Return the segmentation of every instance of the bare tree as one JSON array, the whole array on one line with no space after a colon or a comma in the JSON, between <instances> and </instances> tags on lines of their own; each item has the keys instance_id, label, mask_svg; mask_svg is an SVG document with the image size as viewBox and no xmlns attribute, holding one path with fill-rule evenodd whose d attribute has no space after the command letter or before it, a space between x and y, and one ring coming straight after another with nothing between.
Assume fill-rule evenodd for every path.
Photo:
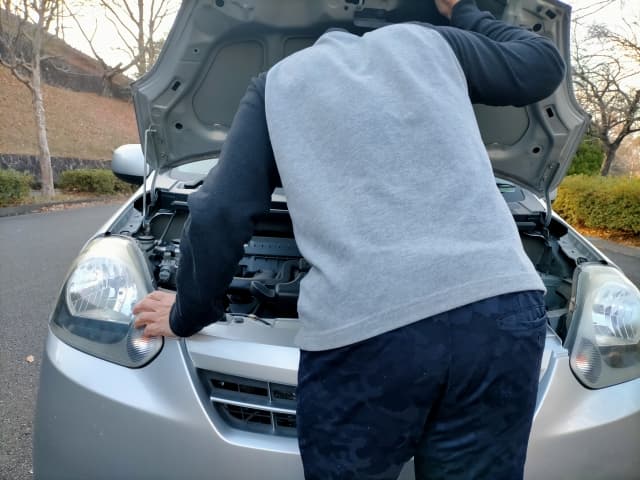
<instances>
[{"instance_id":1,"label":"bare tree","mask_svg":"<svg viewBox=\"0 0 640 480\"><path fill-rule=\"evenodd\" d=\"M600 171L601 176L607 176L618 150L623 141L634 133L640 131L640 92L630 81L638 72L621 62L621 60L608 53L589 53L576 49L574 53L573 64L574 84L578 101L592 117L591 134L601 141L605 152L604 158Z\"/></svg>"},{"instance_id":2,"label":"bare tree","mask_svg":"<svg viewBox=\"0 0 640 480\"><path fill-rule=\"evenodd\" d=\"M591 37L608 43L613 47L617 48L620 54L640 66L640 38L638 34L640 31L640 18L622 18L622 22L618 24L618 29L614 30L606 25L595 23L589 29L589 33Z\"/></svg>"},{"instance_id":3,"label":"bare tree","mask_svg":"<svg viewBox=\"0 0 640 480\"><path fill-rule=\"evenodd\" d=\"M138 77L146 72L153 64L158 55L163 43L159 37L163 22L169 17L175 14L174 1L170 0L100 0L100 4L105 10L107 19L114 27L121 42L120 50L126 53L131 60L132 65L124 67L124 71L132 66L136 68Z\"/></svg>"},{"instance_id":4,"label":"bare tree","mask_svg":"<svg viewBox=\"0 0 640 480\"><path fill-rule=\"evenodd\" d=\"M620 8L625 7L625 0L597 0L578 10L574 22L588 32L578 44L578 35L574 35L573 63L574 69L574 84L577 98L592 117L591 133L601 141L605 154L600 174L607 175L623 141L640 130L640 92L638 88L640 81L640 41L638 34L640 23L638 18L625 18L622 23L618 22L614 28L598 23L587 23L598 18L597 14L604 8L615 4Z\"/></svg>"},{"instance_id":5,"label":"bare tree","mask_svg":"<svg viewBox=\"0 0 640 480\"><path fill-rule=\"evenodd\" d=\"M90 33L86 26L71 9L66 5L68 14L73 20L82 35L89 46L93 55L98 62L102 71L102 95L112 97L116 89L115 78L123 74L136 64L136 58L131 59L128 63L124 64L121 62L114 66L110 66L101 54L97 50L95 44L95 37L97 29L97 21L94 25L93 29Z\"/></svg>"},{"instance_id":6,"label":"bare tree","mask_svg":"<svg viewBox=\"0 0 640 480\"><path fill-rule=\"evenodd\" d=\"M43 196L52 196L54 191L50 152L47 136L45 110L42 88L41 62L51 57L44 54L44 47L48 36L47 32L53 27L57 27L61 18L62 0L2 0L2 7L4 11L0 11L0 63L9 69L15 78L30 90L37 131L42 189Z\"/></svg>"},{"instance_id":7,"label":"bare tree","mask_svg":"<svg viewBox=\"0 0 640 480\"><path fill-rule=\"evenodd\" d=\"M597 14L603 10L611 5L611 0L596 0L584 6L578 8L574 8L572 13L573 21L579 23L588 18L593 18L593 16Z\"/></svg>"},{"instance_id":8,"label":"bare tree","mask_svg":"<svg viewBox=\"0 0 640 480\"><path fill-rule=\"evenodd\" d=\"M116 87L115 78L135 68L135 75L139 76L146 72L155 61L163 45L165 39L161 37L164 22L175 14L175 4L177 0L98 0L66 0L66 10L90 48L93 55L98 61L102 70L103 95L112 96ZM112 45L118 45L116 49L125 55L126 60L113 66L105 60L105 52L99 46L95 38L100 27L95 20L92 28L88 25L81 12L85 6L95 7L96 3L104 10L105 18L113 27L118 38Z\"/></svg>"}]
</instances>

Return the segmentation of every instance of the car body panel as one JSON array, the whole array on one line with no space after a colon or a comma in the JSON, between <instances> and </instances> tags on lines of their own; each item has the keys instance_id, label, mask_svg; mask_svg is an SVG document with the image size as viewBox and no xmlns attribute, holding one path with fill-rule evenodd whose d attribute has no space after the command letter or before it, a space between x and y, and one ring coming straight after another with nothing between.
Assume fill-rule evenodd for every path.
<instances>
[{"instance_id":1,"label":"car body panel","mask_svg":"<svg viewBox=\"0 0 640 480\"><path fill-rule=\"evenodd\" d=\"M630 480L638 477L640 470L640 456L632 454L640 445L640 379L598 390L587 389L577 382L570 368L568 354L552 356L547 375L550 379L545 389L542 384L537 404L544 406L537 409L531 433L525 469L525 478L554 480L583 478L591 480L620 479Z\"/></svg>"},{"instance_id":2,"label":"car body panel","mask_svg":"<svg viewBox=\"0 0 640 480\"><path fill-rule=\"evenodd\" d=\"M207 329L189 340L167 340L162 351L154 361L143 369L130 369L105 362L69 347L50 333L47 341L35 424L37 428L34 445L34 477L40 479L104 478L197 479L245 480L251 478L290 480L303 479L302 467L295 438L259 434L230 428L211 405L195 374L195 367L213 368L259 379L277 379L284 382L296 381L297 350L283 345L261 345L235 339L239 337L250 338L258 328L275 328L266 326L238 325L243 332L229 332L231 327ZM629 454L629 440L640 440L639 380L596 391L584 388L575 379L569 367L568 356L554 332L549 329L546 341L546 366L541 373L540 389L528 453L525 478L533 480L578 478L601 479L626 479L640 468L640 456ZM410 461L399 478L406 480L413 478L413 469ZM286 331L276 344L290 335Z\"/></svg>"},{"instance_id":3,"label":"car body panel","mask_svg":"<svg viewBox=\"0 0 640 480\"><path fill-rule=\"evenodd\" d=\"M220 421L215 422L215 412L208 412L191 376L192 372L180 340L167 340L161 354L144 369L130 369L106 362L69 347L50 333L43 362L35 422L37 430L34 443L34 477L44 479L115 479L119 478L188 479L218 478L222 480L260 478L302 478L302 469L295 439L272 437L244 432L239 435Z\"/></svg>"},{"instance_id":4,"label":"car body panel","mask_svg":"<svg viewBox=\"0 0 640 480\"><path fill-rule=\"evenodd\" d=\"M254 478L302 479L302 468L295 437L271 433L259 433L240 428L222 414L202 379L201 372L217 372L228 376L292 386L296 385L299 354L293 340L298 328L296 319L262 319L228 314L226 321L207 326L198 334L186 340L167 339L158 356L143 368L132 369L116 365L74 349L49 332L42 367L34 427L34 478L46 479L53 478L218 478L226 480ZM635 478L639 468L640 457L634 454L640 444L640 379L597 390L587 389L578 382L569 365L569 353L556 333L549 326L540 371L538 396L526 467L526 479L608 478ZM558 217L554 216L554 229L566 229L564 247L568 254L613 265L605 256ZM101 227L93 238L128 229L140 219L141 189ZM147 182L174 192L186 192L183 183L167 173ZM526 193L517 210L533 214L544 209L539 200ZM411 461L404 469L400 479L407 480L414 478ZM274 201L283 202L282 195L276 191ZM549 311L552 323L558 312Z\"/></svg>"},{"instance_id":5,"label":"car body panel","mask_svg":"<svg viewBox=\"0 0 640 480\"><path fill-rule=\"evenodd\" d=\"M330 27L341 27L359 34L379 24L369 17L375 13L390 23L401 21L421 21L435 24L443 22L431 2L411 0L368 0L365 9L362 2L323 0L301 2L297 0L250 0L244 3L202 0L185 0L163 50L152 70L132 85L140 139L152 169L160 171L215 154L221 149L239 102L251 78L268 69L284 57L311 44ZM565 80L553 95L535 104L524 108L475 106L479 126L496 174L541 195L556 188L565 174L586 128L588 119L573 97L569 68ZM554 40L566 63L570 60L569 49L570 7L554 0L513 0L505 7L491 0L479 0L478 4L511 23L526 26Z\"/></svg>"},{"instance_id":6,"label":"car body panel","mask_svg":"<svg viewBox=\"0 0 640 480\"><path fill-rule=\"evenodd\" d=\"M296 413L279 405L272 386L281 387L294 399L299 353L293 340L298 328L297 319L228 314L225 321L208 326L190 339L167 339L160 353L142 369L126 368L76 350L49 332L42 367L34 427L34 477L40 479L186 478L253 479L303 479L303 471L293 426L280 429L275 417L282 414L286 425ZM186 197L198 187L198 175L172 175L174 167L214 156L223 143L238 102L250 78L287 55L309 45L331 25L362 32L377 25L365 8L380 8L391 21L417 20L441 22L431 1L381 0L351 1L248 0L242 3L224 0L185 0L157 65L133 86L141 144L154 174L93 236L149 234L148 223L177 204L186 219ZM551 310L540 373L539 389L525 472L526 479L610 478L637 478L640 471L640 378L596 391L583 387L571 370L567 348L554 329L569 306ZM549 98L525 108L475 106L475 111L496 175L541 196L556 187L564 175L588 120L574 100L568 72L566 82ZM569 53L569 8L556 0L478 0L478 4L511 23L525 25L555 40L566 61ZM557 234L555 248L570 261L613 263L555 214L548 230L539 228L544 205L529 192L511 213L534 225L526 242L537 242L538 252L549 246L548 239ZM266 392L264 419L256 414L257 391ZM281 214L287 206L280 190L271 199ZM123 165L121 173L135 178L141 166ZM413 479L413 465L410 461L402 471L401 480ZM161 208L157 203L164 194L171 200ZM128 148L140 157L140 146ZM232 416L240 411L242 422ZM540 276L553 276L547 269ZM569 274L559 280L570 282Z\"/></svg>"}]
</instances>

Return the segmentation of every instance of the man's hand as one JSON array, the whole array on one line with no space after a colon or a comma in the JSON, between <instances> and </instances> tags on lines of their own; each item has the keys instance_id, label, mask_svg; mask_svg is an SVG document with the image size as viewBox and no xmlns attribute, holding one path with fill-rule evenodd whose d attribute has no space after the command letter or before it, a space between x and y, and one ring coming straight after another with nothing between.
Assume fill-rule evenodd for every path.
<instances>
[{"instance_id":1,"label":"man's hand","mask_svg":"<svg viewBox=\"0 0 640 480\"><path fill-rule=\"evenodd\" d=\"M453 7L461 0L434 0L437 8L440 14L444 16L450 20L451 18Z\"/></svg>"},{"instance_id":2,"label":"man's hand","mask_svg":"<svg viewBox=\"0 0 640 480\"><path fill-rule=\"evenodd\" d=\"M175 300L176 294L157 290L149 294L134 306L133 312L137 317L134 323L135 327L140 328L144 327L143 335L147 337L159 336L172 337L177 337L170 327L169 318L170 312Z\"/></svg>"}]
</instances>

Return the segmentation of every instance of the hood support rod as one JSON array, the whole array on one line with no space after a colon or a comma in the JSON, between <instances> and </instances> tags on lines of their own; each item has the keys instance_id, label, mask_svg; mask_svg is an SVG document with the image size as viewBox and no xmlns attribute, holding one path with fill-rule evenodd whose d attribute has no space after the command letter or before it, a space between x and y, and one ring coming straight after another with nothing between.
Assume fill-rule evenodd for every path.
<instances>
[{"instance_id":1,"label":"hood support rod","mask_svg":"<svg viewBox=\"0 0 640 480\"><path fill-rule=\"evenodd\" d=\"M548 228L550 224L552 215L552 203L550 198L550 194L548 189L549 188L545 189L545 194L546 212L545 217L544 228L545 232L548 231Z\"/></svg>"},{"instance_id":2,"label":"hood support rod","mask_svg":"<svg viewBox=\"0 0 640 480\"><path fill-rule=\"evenodd\" d=\"M143 153L144 161L143 189L143 226L145 234L149 234L150 224L149 225L147 198L147 179L149 174L148 170L149 166L147 161L148 141L148 135L156 132L150 127L145 130L144 139L144 149ZM155 176L153 182L155 185Z\"/></svg>"}]
</instances>

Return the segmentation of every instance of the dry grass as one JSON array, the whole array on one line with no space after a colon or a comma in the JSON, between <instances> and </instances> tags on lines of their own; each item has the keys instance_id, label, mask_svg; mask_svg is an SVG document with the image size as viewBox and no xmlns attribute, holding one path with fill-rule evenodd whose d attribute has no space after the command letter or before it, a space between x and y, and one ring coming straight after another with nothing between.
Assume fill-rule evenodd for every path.
<instances>
[{"instance_id":1,"label":"dry grass","mask_svg":"<svg viewBox=\"0 0 640 480\"><path fill-rule=\"evenodd\" d=\"M45 85L44 91L48 138L52 156L92 159L110 159L113 149L125 143L138 143L138 138L134 112L132 104L119 100L102 97L95 94L72 91ZM12 76L6 68L0 66L0 153L13 153L38 154L35 123L33 116L30 92Z\"/></svg>"},{"instance_id":2,"label":"dry grass","mask_svg":"<svg viewBox=\"0 0 640 480\"><path fill-rule=\"evenodd\" d=\"M123 202L129 198L131 194L120 193L108 195L103 195L84 192L64 192L56 190L53 196L44 196L38 191L33 191L25 198L18 202L10 203L6 205L10 207L20 205L37 205L41 204L45 205L60 202L81 202L88 201Z\"/></svg>"},{"instance_id":3,"label":"dry grass","mask_svg":"<svg viewBox=\"0 0 640 480\"><path fill-rule=\"evenodd\" d=\"M55 202L60 202L77 201L91 199L96 197L85 193L63 193L56 191L54 195L50 197L45 196L41 195L39 191L34 191L26 198L19 204L35 204Z\"/></svg>"}]
</instances>

